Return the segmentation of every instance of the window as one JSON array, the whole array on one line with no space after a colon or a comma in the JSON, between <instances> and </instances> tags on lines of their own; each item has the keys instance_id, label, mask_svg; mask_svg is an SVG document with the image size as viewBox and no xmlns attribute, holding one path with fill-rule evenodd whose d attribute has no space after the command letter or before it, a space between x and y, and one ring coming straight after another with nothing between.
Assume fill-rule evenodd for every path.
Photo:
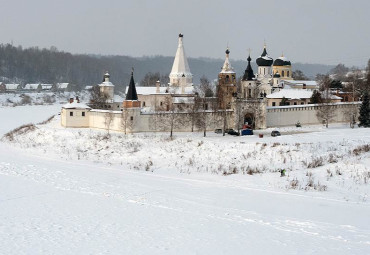
<instances>
[{"instance_id":1,"label":"window","mask_svg":"<svg viewBox=\"0 0 370 255\"><path fill-rule=\"evenodd\" d=\"M251 95L251 89L248 89L248 96L250 99Z\"/></svg>"},{"instance_id":2,"label":"window","mask_svg":"<svg viewBox=\"0 0 370 255\"><path fill-rule=\"evenodd\" d=\"M145 107L146 106L145 101L143 101L142 106Z\"/></svg>"},{"instance_id":3,"label":"window","mask_svg":"<svg viewBox=\"0 0 370 255\"><path fill-rule=\"evenodd\" d=\"M304 102L301 102L301 105L304 105Z\"/></svg>"},{"instance_id":4,"label":"window","mask_svg":"<svg viewBox=\"0 0 370 255\"><path fill-rule=\"evenodd\" d=\"M288 70L287 73L287 77L289 77L290 72Z\"/></svg>"},{"instance_id":5,"label":"window","mask_svg":"<svg viewBox=\"0 0 370 255\"><path fill-rule=\"evenodd\" d=\"M132 117L131 115L130 120L133 121L134 117L133 119L133 115Z\"/></svg>"},{"instance_id":6,"label":"window","mask_svg":"<svg viewBox=\"0 0 370 255\"><path fill-rule=\"evenodd\" d=\"M282 77L284 77L284 71L282 71Z\"/></svg>"},{"instance_id":7,"label":"window","mask_svg":"<svg viewBox=\"0 0 370 255\"><path fill-rule=\"evenodd\" d=\"M272 102L272 106L276 106L276 102Z\"/></svg>"},{"instance_id":8,"label":"window","mask_svg":"<svg viewBox=\"0 0 370 255\"><path fill-rule=\"evenodd\" d=\"M297 105L297 102L294 102L294 105Z\"/></svg>"},{"instance_id":9,"label":"window","mask_svg":"<svg viewBox=\"0 0 370 255\"><path fill-rule=\"evenodd\" d=\"M82 117L85 117L85 112L82 112Z\"/></svg>"},{"instance_id":10,"label":"window","mask_svg":"<svg viewBox=\"0 0 370 255\"><path fill-rule=\"evenodd\" d=\"M70 112L70 116L73 116L73 112Z\"/></svg>"},{"instance_id":11,"label":"window","mask_svg":"<svg viewBox=\"0 0 370 255\"><path fill-rule=\"evenodd\" d=\"M160 102L160 106L164 105L163 104L163 102Z\"/></svg>"}]
</instances>

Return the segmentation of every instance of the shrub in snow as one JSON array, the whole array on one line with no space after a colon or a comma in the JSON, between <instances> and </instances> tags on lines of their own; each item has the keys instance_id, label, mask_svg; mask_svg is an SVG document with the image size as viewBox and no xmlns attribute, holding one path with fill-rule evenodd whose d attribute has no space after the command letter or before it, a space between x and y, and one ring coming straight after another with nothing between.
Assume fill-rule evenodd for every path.
<instances>
[{"instance_id":1,"label":"shrub in snow","mask_svg":"<svg viewBox=\"0 0 370 255\"><path fill-rule=\"evenodd\" d=\"M23 125L19 127L12 130L4 135L3 138L4 140L4 138L10 141L13 141L15 137L15 136L20 135L27 133L36 129L35 125L31 123L32 124L29 124Z\"/></svg>"},{"instance_id":2,"label":"shrub in snow","mask_svg":"<svg viewBox=\"0 0 370 255\"><path fill-rule=\"evenodd\" d=\"M323 166L324 162L323 158L321 157L316 157L318 158L313 158L311 162L307 164L307 168L316 168L322 166Z\"/></svg>"},{"instance_id":3,"label":"shrub in snow","mask_svg":"<svg viewBox=\"0 0 370 255\"><path fill-rule=\"evenodd\" d=\"M370 151L370 144L367 144L359 146L354 149L353 150L353 154L357 156L363 153L368 152Z\"/></svg>"}]
</instances>

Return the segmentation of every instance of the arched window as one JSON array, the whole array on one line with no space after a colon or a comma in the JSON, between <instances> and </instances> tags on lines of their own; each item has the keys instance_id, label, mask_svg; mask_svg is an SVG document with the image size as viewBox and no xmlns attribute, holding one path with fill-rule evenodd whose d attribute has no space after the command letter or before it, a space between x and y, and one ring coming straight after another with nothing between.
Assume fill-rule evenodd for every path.
<instances>
[{"instance_id":1,"label":"arched window","mask_svg":"<svg viewBox=\"0 0 370 255\"><path fill-rule=\"evenodd\" d=\"M267 69L263 68L264 72L264 76L266 73L265 72L266 70Z\"/></svg>"},{"instance_id":2,"label":"arched window","mask_svg":"<svg viewBox=\"0 0 370 255\"><path fill-rule=\"evenodd\" d=\"M288 71L287 71L287 77L291 77L289 76L290 72Z\"/></svg>"},{"instance_id":3,"label":"arched window","mask_svg":"<svg viewBox=\"0 0 370 255\"><path fill-rule=\"evenodd\" d=\"M229 75L226 75L225 81L228 82L229 82Z\"/></svg>"},{"instance_id":4,"label":"arched window","mask_svg":"<svg viewBox=\"0 0 370 255\"><path fill-rule=\"evenodd\" d=\"M284 77L284 69L282 72L282 77Z\"/></svg>"}]
</instances>

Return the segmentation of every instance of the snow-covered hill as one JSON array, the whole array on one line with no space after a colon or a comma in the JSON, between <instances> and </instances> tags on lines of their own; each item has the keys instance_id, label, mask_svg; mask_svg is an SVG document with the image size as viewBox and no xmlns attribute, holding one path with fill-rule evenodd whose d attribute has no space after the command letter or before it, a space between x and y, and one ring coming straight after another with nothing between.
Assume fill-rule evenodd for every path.
<instances>
[{"instance_id":1,"label":"snow-covered hill","mask_svg":"<svg viewBox=\"0 0 370 255\"><path fill-rule=\"evenodd\" d=\"M177 134L174 140L168 139L168 134L141 134L130 136L114 133L107 137L104 131L84 129L65 129L60 127L58 116L49 123L38 125L26 132L2 139L0 146L0 230L2 252L6 254L97 254L330 254L370 254L370 206L368 195L370 190L369 179L370 153L367 147L370 143L370 132L366 129L353 129L343 126L333 126L327 130L319 126L281 129L282 137L269 137L270 130L263 131L265 138L225 136L209 133L205 139L199 134L183 133ZM31 108L36 123L47 118L41 109ZM24 118L20 106L17 114L4 111L0 113L13 118ZM287 176L280 178L280 168L287 168ZM2 130L15 128L14 124L4 124ZM55 113L55 109L49 108L47 113Z\"/></svg>"}]
</instances>

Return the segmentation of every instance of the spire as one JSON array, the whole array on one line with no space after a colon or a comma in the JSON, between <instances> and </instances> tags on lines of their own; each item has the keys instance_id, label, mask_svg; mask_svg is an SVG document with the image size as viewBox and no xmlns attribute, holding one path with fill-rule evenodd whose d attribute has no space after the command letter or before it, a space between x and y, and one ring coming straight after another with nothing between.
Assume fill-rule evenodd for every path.
<instances>
[{"instance_id":1,"label":"spire","mask_svg":"<svg viewBox=\"0 0 370 255\"><path fill-rule=\"evenodd\" d=\"M229 55L230 51L228 47L227 48L225 52L226 54L225 61L222 68L221 73L226 73L230 72L234 73L234 72L229 60Z\"/></svg>"},{"instance_id":2,"label":"spire","mask_svg":"<svg viewBox=\"0 0 370 255\"><path fill-rule=\"evenodd\" d=\"M126 97L126 100L130 100L132 101L136 100L137 102L138 98L135 85L133 75L134 68L132 68L131 76L128 90Z\"/></svg>"},{"instance_id":3,"label":"spire","mask_svg":"<svg viewBox=\"0 0 370 255\"><path fill-rule=\"evenodd\" d=\"M256 77L255 76L253 70L251 66L251 63L250 63L252 59L251 60L250 53L250 48L249 50L249 55L247 59L248 63L248 65L245 71L243 76L243 80L254 80L252 79Z\"/></svg>"},{"instance_id":4,"label":"spire","mask_svg":"<svg viewBox=\"0 0 370 255\"><path fill-rule=\"evenodd\" d=\"M185 53L184 47L183 44L183 34L180 33L178 37L178 46L177 51L175 57L170 75L170 81L172 77L174 79L180 77L184 74L186 78L191 78L192 76Z\"/></svg>"}]
</instances>

